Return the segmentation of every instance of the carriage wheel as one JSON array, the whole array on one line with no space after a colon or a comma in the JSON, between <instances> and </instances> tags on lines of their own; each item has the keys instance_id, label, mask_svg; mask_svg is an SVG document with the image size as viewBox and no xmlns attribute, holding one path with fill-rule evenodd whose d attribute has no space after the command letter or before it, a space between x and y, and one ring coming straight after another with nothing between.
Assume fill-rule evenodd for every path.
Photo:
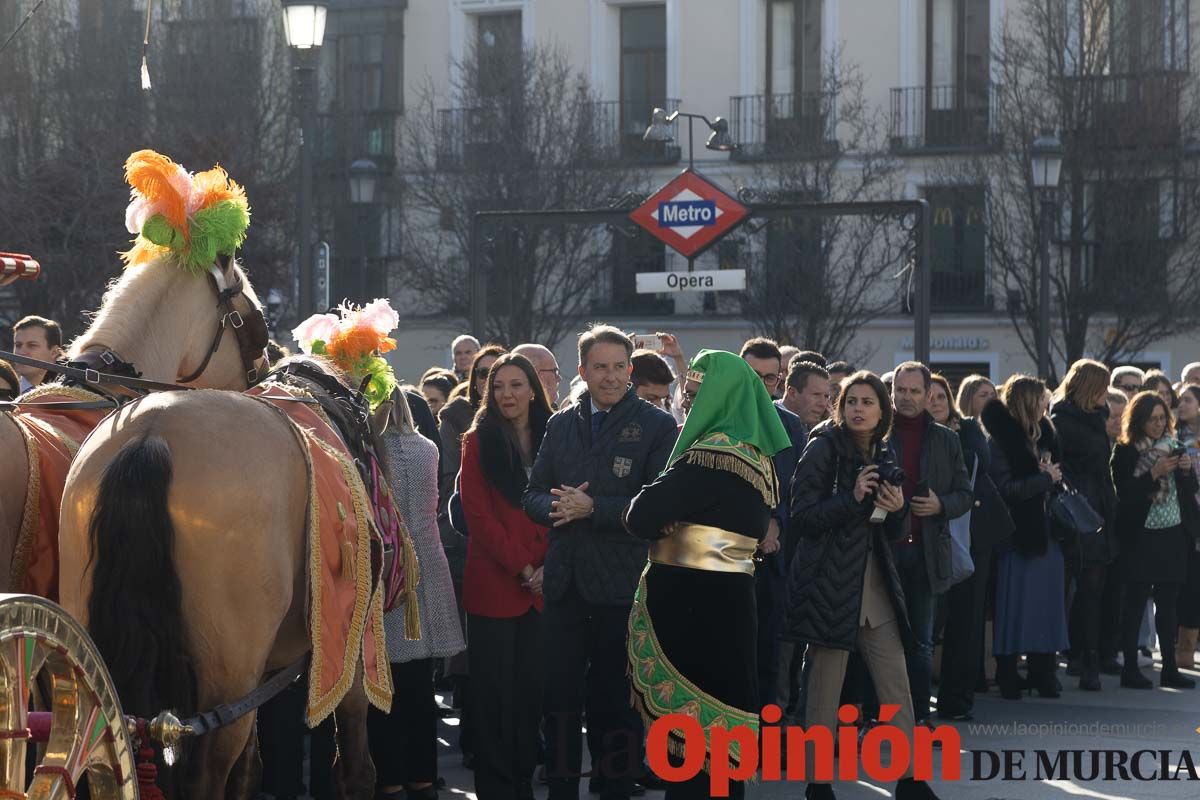
<instances>
[{"instance_id":1,"label":"carriage wheel","mask_svg":"<svg viewBox=\"0 0 1200 800\"><path fill-rule=\"evenodd\" d=\"M91 800L138 800L137 784L131 740L108 672L86 631L59 606L45 599L28 595L0 594L0 800L53 800L73 798L76 787L86 773ZM28 711L32 688L39 681L49 687L50 729L42 758L30 781L26 775L26 754L30 739Z\"/></svg>"}]
</instances>

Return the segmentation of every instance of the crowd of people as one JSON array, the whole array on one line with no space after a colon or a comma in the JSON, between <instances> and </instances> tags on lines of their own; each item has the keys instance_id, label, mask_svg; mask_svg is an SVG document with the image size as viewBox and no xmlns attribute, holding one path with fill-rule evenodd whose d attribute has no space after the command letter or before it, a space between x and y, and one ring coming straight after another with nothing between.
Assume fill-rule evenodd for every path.
<instances>
[{"instance_id":1,"label":"crowd of people","mask_svg":"<svg viewBox=\"0 0 1200 800\"><path fill-rule=\"evenodd\" d=\"M481 799L528 800L541 780L554 800L576 800L583 789L610 800L666 789L669 798L707 796L704 782L665 784L646 767L646 724L667 707L637 665L697 692L696 704L758 721L760 708L778 706L781 724L836 727L839 706L858 705L863 734L878 722L881 705L900 707L889 723L904 729L972 720L976 695L1060 697L1066 672L1082 691L1154 688L1145 669L1157 634L1161 686L1189 690L1200 621L1200 362L1187 365L1176 384L1160 371L1078 360L1056 387L1022 374L998 384L977 374L952 382L912 360L882 375L764 338L749 339L737 354L705 350L689 361L675 335L641 338L598 324L578 337L578 372L567 384L552 351L536 343L507 348L460 335L451 343L449 365L430 368L396 401L385 443L393 487L422 564L420 641L388 636L397 699L391 714L373 714L370 733L383 797L433 798L438 786L435 687L450 690L461 715L459 746ZM31 316L15 326L16 352L53 361L63 341L54 322ZM48 377L36 369L0 363L0 400L16 395ZM897 798L931 798L934 792L910 774L897 784ZM805 797L833 798L833 786L813 781Z\"/></svg>"},{"instance_id":2,"label":"crowd of people","mask_svg":"<svg viewBox=\"0 0 1200 800\"><path fill-rule=\"evenodd\" d=\"M741 576L704 578L721 589L719 607L688 606L722 641L705 643L710 663L716 650L736 652L743 663L733 706L752 711L776 703L786 724L834 726L841 703L860 704L863 732L876 723L880 704L899 704L899 727L971 720L976 695L1060 697L1064 670L1083 691L1154 686L1145 671L1155 631L1161 653L1160 685L1188 690L1200 621L1200 505L1200 364L1189 364L1176 384L1160 372L1083 360L1072 365L1058 387L1018 374L999 385L977 374L952 383L920 363L906 362L880 377L827 357L760 338L747 341L738 354L769 394L788 444L770 457L779 487L756 543L750 605L738 601ZM442 539L455 571L470 656L445 667L466 712L461 744L481 797L531 797L534 780L545 779L552 798L579 797L585 727L592 764L587 789L609 799L664 788L644 766L644 722L631 706L627 633L635 600L681 590L662 570L647 540L692 492L706 494L705 474L674 467L697 397L690 363L674 335L658 334L641 350L620 330L596 325L579 339L579 372L560 399L563 374L549 349L533 344L506 350L462 335L452 343L452 367L426 371L418 387L440 419ZM1076 530L1056 516L1055 505L1066 494L1082 500L1103 522L1093 530ZM653 628L663 649L689 660L685 638L702 635L681 618ZM737 532L755 528L753 506L718 527ZM742 647L738 609L753 608L753 636ZM909 779L897 796L932 797L927 787ZM832 786L810 783L807 797L833 797ZM669 788L674 796L697 796L686 784Z\"/></svg>"}]
</instances>

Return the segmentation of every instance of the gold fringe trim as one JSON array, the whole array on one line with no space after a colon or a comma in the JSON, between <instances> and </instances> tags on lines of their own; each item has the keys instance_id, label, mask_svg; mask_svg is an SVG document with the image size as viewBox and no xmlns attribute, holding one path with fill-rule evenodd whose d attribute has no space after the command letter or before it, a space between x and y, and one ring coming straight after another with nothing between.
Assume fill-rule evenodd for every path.
<instances>
[{"instance_id":1,"label":"gold fringe trim","mask_svg":"<svg viewBox=\"0 0 1200 800\"><path fill-rule=\"evenodd\" d=\"M95 393L78 387L54 385L41 385L20 396L18 407L28 404L35 405L34 401L42 397L48 396L61 398L66 397L76 401L89 402L109 399Z\"/></svg>"},{"instance_id":2,"label":"gold fringe trim","mask_svg":"<svg viewBox=\"0 0 1200 800\"><path fill-rule=\"evenodd\" d=\"M408 530L402 523L401 529L402 549L404 576L405 629L404 634L406 640L419 640L421 635L421 620L416 592L421 576L419 561Z\"/></svg>"},{"instance_id":3,"label":"gold fringe trim","mask_svg":"<svg viewBox=\"0 0 1200 800\"><path fill-rule=\"evenodd\" d=\"M24 592L24 585L34 542L34 526L39 517L40 493L40 459L37 441L17 416L6 415L19 431L24 441L28 468L26 492L21 521L10 569L11 592Z\"/></svg>"},{"instance_id":4,"label":"gold fringe trim","mask_svg":"<svg viewBox=\"0 0 1200 800\"><path fill-rule=\"evenodd\" d=\"M772 465L769 472L765 474L761 471L752 467L747 461L731 454L721 453L705 449L689 448L684 455L687 463L732 473L749 483L760 492L766 504L773 509L779 504L778 480Z\"/></svg>"},{"instance_id":5,"label":"gold fringe trim","mask_svg":"<svg viewBox=\"0 0 1200 800\"><path fill-rule=\"evenodd\" d=\"M362 639L366 630L367 612L372 599L372 574L370 558L370 530L366 509L368 500L356 467L340 452L312 433L308 438L337 460L342 470L344 479L352 494L358 530L357 541L355 602L344 657L343 675L323 699L319 695L319 681L310 679L310 726L314 727L337 706L352 686L356 671L353 667L361 657ZM319 619L320 605L313 604L312 620ZM320 663L315 643L313 663Z\"/></svg>"}]
</instances>

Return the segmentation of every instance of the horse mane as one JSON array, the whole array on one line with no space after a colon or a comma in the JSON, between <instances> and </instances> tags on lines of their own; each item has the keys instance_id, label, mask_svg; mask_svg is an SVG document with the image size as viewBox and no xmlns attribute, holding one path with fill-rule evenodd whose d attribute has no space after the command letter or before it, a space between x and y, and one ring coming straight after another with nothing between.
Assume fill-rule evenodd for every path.
<instances>
[{"instance_id":1,"label":"horse mane","mask_svg":"<svg viewBox=\"0 0 1200 800\"><path fill-rule=\"evenodd\" d=\"M149 348L155 345L144 328L151 315L147 310L170 303L170 295L181 287L181 282L195 278L170 262L166 256L153 261L128 267L117 277L108 283L98 310L89 314L92 320L88 329L73 340L69 347L69 358L77 358L85 348L97 344L113 346L120 342L143 341ZM234 269L242 281L244 294L258 304L258 300L241 265L235 261ZM204 278L204 289L210 290Z\"/></svg>"}]
</instances>

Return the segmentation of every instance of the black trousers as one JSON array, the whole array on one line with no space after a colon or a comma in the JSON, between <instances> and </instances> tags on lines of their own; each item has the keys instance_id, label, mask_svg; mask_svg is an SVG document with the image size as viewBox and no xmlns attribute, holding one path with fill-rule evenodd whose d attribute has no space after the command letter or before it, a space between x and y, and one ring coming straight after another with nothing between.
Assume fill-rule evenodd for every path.
<instances>
[{"instance_id":1,"label":"black trousers","mask_svg":"<svg viewBox=\"0 0 1200 800\"><path fill-rule=\"evenodd\" d=\"M1102 659L1115 657L1117 653L1122 651L1121 632L1121 619L1123 606L1124 582L1118 562L1114 562L1105 567L1106 575L1104 586L1101 595L1101 607L1099 627L1098 647Z\"/></svg>"},{"instance_id":2,"label":"black trousers","mask_svg":"<svg viewBox=\"0 0 1200 800\"><path fill-rule=\"evenodd\" d=\"M1190 628L1200 628L1200 554L1193 545L1189 550L1187 576L1185 582L1180 590L1177 607L1178 622L1181 627Z\"/></svg>"},{"instance_id":3,"label":"black trousers","mask_svg":"<svg viewBox=\"0 0 1200 800\"><path fill-rule=\"evenodd\" d=\"M950 589L946 594L944 606L946 610L940 680L938 691L938 710L940 714L955 714L972 712L975 690L983 658L985 615L989 579L995 563L992 550L987 549L971 553L976 568L973 575Z\"/></svg>"},{"instance_id":4,"label":"black trousers","mask_svg":"<svg viewBox=\"0 0 1200 800\"><path fill-rule=\"evenodd\" d=\"M1164 672L1176 668L1175 647L1177 622L1176 609L1180 583L1163 583L1153 584L1136 582L1126 584L1122 617L1122 646L1126 669L1137 668L1138 640L1142 618L1147 600L1153 595L1155 606L1155 624L1160 646Z\"/></svg>"},{"instance_id":5,"label":"black trousers","mask_svg":"<svg viewBox=\"0 0 1200 800\"><path fill-rule=\"evenodd\" d=\"M755 593L758 618L757 653L759 698L759 707L776 702L780 667L779 653L780 647L779 637L782 631L786 600L786 578L776 573L775 559L780 558L779 554L764 555L764 561L755 572Z\"/></svg>"},{"instance_id":6,"label":"black trousers","mask_svg":"<svg viewBox=\"0 0 1200 800\"><path fill-rule=\"evenodd\" d=\"M1069 616L1069 639L1072 659L1079 659L1085 651L1100 650L1104 611L1103 601L1108 570L1107 564L1081 568L1074 576L1075 588Z\"/></svg>"},{"instance_id":7,"label":"black trousers","mask_svg":"<svg viewBox=\"0 0 1200 800\"><path fill-rule=\"evenodd\" d=\"M307 674L258 709L259 748L263 766L262 790L280 799L308 795L318 800L334 800L333 766L336 756L334 716L330 715L315 729L309 730L304 719L308 690ZM310 772L305 776L305 755L307 749Z\"/></svg>"},{"instance_id":8,"label":"black trousers","mask_svg":"<svg viewBox=\"0 0 1200 800\"><path fill-rule=\"evenodd\" d=\"M515 800L532 797L532 778L538 757L538 734L542 710L544 655L542 615L530 608L522 617L496 618L468 614L470 644L468 659L471 676L469 712L473 719L475 758L475 791L480 800Z\"/></svg>"},{"instance_id":9,"label":"black trousers","mask_svg":"<svg viewBox=\"0 0 1200 800\"><path fill-rule=\"evenodd\" d=\"M545 701L546 764L550 800L577 800L582 769L582 715L586 704L589 739L594 743L592 773L604 778L603 798L628 798L640 769L643 729L639 715L632 710L627 672L626 637L630 607L598 605L585 601L572 586L560 599L546 599L543 616L545 640L553 646L553 658L547 659Z\"/></svg>"},{"instance_id":10,"label":"black trousers","mask_svg":"<svg viewBox=\"0 0 1200 800\"><path fill-rule=\"evenodd\" d=\"M392 706L388 714L370 706L368 717L368 732L371 755L377 771L377 783L380 787L397 786L419 783L435 783L437 779L437 710L433 692L432 659L422 659L403 663L391 663L391 672L394 690Z\"/></svg>"}]
</instances>

